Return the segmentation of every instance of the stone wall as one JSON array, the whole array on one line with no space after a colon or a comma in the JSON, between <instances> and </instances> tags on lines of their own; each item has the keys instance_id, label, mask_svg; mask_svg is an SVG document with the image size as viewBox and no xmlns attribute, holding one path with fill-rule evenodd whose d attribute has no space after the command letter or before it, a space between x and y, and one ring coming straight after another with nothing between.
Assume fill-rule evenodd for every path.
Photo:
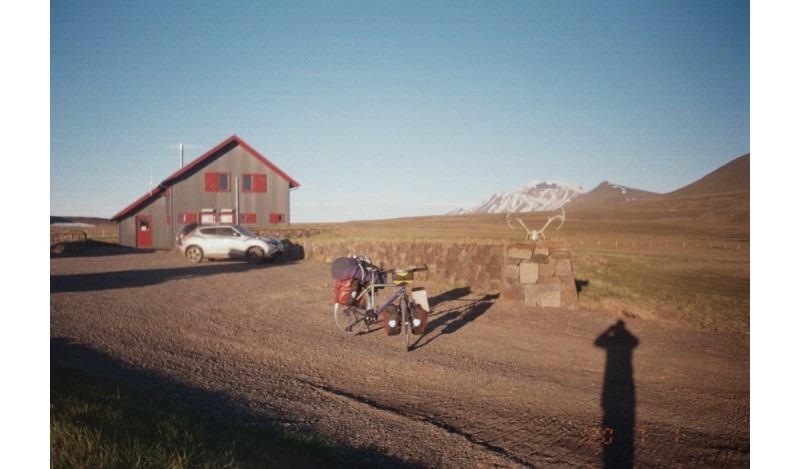
<instances>
[{"instance_id":1,"label":"stone wall","mask_svg":"<svg viewBox=\"0 0 800 469\"><path fill-rule=\"evenodd\" d=\"M523 303L529 306L575 308L578 303L578 297L571 260L571 253L565 242L543 242L509 245L506 250L502 293L501 300Z\"/></svg>"},{"instance_id":2,"label":"stone wall","mask_svg":"<svg viewBox=\"0 0 800 469\"><path fill-rule=\"evenodd\" d=\"M74 242L83 242L87 241L87 233L83 231L66 229L62 230L56 230L50 229L50 246L52 249L55 245L60 244Z\"/></svg>"},{"instance_id":3,"label":"stone wall","mask_svg":"<svg viewBox=\"0 0 800 469\"><path fill-rule=\"evenodd\" d=\"M383 242L349 241L319 241L304 239L298 241L298 245L290 245L290 252L294 258L305 259L329 264L336 258L354 254L369 257L375 264L380 264L385 268L399 268L427 264L429 269L427 275L454 285L467 286L478 292L500 292L503 286L503 270L505 251L504 246L473 243L460 243L401 241Z\"/></svg>"},{"instance_id":4,"label":"stone wall","mask_svg":"<svg viewBox=\"0 0 800 469\"><path fill-rule=\"evenodd\" d=\"M578 296L572 267L571 254L565 242L520 243L505 246L488 244L402 241L383 242L316 240L303 239L297 244L289 243L289 256L296 259L304 259L329 264L336 258L355 254L369 257L373 262L387 268L399 268L427 264L429 278L460 286L466 286L477 292L488 293L501 292L501 301L516 302L531 306L572 308L578 305Z\"/></svg>"}]
</instances>

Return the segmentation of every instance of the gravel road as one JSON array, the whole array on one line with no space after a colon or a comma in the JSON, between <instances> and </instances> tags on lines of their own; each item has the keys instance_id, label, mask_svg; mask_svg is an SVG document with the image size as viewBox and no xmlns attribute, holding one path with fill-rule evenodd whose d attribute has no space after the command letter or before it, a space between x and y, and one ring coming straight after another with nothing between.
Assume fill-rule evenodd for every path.
<instances>
[{"instance_id":1,"label":"gravel road","mask_svg":"<svg viewBox=\"0 0 800 469\"><path fill-rule=\"evenodd\" d=\"M333 289L328 266L307 262L281 262L256 266L235 262L205 262L194 266L176 252L134 252L122 249L92 250L77 257L51 257L51 367L75 369L175 398L199 412L236 422L285 428L339 442L352 458L353 467L623 467L632 463L641 467L748 467L750 459L749 370L750 339L748 334L714 333L582 310L537 309L501 303L496 296L425 281L432 309L428 330L406 353L399 337L388 337L382 330L347 338L336 331L332 318Z\"/></svg>"}]
</instances>

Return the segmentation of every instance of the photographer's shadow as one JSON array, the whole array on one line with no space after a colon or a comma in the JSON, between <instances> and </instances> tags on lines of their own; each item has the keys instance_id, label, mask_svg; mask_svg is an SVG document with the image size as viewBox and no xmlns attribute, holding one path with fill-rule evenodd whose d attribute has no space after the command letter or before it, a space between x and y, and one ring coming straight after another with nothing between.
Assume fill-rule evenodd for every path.
<instances>
[{"instance_id":1,"label":"photographer's shadow","mask_svg":"<svg viewBox=\"0 0 800 469\"><path fill-rule=\"evenodd\" d=\"M630 468L634 467L635 441L635 413L636 401L632 359L633 349L639 345L638 339L626 329L624 321L620 320L595 339L594 345L605 349L607 354L601 402L603 413L602 425L603 437L603 468Z\"/></svg>"}]
</instances>

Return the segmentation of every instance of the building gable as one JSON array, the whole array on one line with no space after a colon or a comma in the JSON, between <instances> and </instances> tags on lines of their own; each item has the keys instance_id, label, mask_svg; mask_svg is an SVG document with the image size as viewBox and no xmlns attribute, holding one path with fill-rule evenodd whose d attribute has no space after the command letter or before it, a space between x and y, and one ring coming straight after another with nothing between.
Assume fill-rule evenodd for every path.
<instances>
[{"instance_id":1,"label":"building gable","mask_svg":"<svg viewBox=\"0 0 800 469\"><path fill-rule=\"evenodd\" d=\"M196 174L222 157L230 154L238 146L280 178L286 181L289 190L299 187L299 183L294 180L237 136L233 135L162 181L157 188L151 191L140 198L111 218L112 221L119 221L129 216L159 197L176 184ZM219 179L215 180L213 175L206 174L206 187L215 190L219 189ZM260 192L261 184L266 192L266 177L258 176L254 178Z\"/></svg>"}]
</instances>

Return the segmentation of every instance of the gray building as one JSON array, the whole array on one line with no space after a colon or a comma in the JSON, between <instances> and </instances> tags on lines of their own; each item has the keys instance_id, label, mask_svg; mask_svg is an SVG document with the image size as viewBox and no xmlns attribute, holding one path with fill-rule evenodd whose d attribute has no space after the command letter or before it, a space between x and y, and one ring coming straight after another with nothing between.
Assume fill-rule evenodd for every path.
<instances>
[{"instance_id":1,"label":"gray building","mask_svg":"<svg viewBox=\"0 0 800 469\"><path fill-rule=\"evenodd\" d=\"M165 179L159 185L114 216L110 220L118 222L119 245L142 248L170 249L174 246L176 233L181 226L191 223L205 224L212 223L240 224L252 227L287 226L290 221L290 190L300 187L298 183L243 141L238 136L234 135Z\"/></svg>"}]
</instances>

